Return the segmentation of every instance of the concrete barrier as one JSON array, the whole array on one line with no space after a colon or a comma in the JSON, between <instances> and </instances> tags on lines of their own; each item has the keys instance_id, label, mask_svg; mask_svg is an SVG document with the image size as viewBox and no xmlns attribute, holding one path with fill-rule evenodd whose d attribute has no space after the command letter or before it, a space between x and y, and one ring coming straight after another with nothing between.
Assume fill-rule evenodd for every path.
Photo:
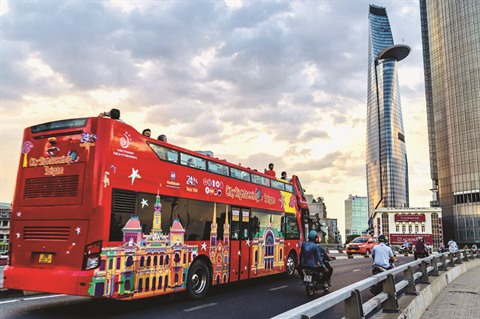
<instances>
[{"instance_id":1,"label":"concrete barrier","mask_svg":"<svg viewBox=\"0 0 480 319\"><path fill-rule=\"evenodd\" d=\"M476 258L465 262L452 268L447 271L440 273L438 277L431 281L430 284L425 286L413 300L403 309L402 309L397 318L400 319L419 319L429 306L448 284L464 273L476 267L480 266L480 259ZM385 314L385 318L392 318L391 314ZM380 315L379 319L382 319Z\"/></svg>"}]
</instances>

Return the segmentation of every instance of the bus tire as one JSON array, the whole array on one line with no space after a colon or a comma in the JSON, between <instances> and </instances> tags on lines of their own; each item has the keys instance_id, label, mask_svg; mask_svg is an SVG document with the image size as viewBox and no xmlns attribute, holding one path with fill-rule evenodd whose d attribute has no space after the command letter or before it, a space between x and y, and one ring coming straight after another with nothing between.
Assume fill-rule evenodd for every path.
<instances>
[{"instance_id":1,"label":"bus tire","mask_svg":"<svg viewBox=\"0 0 480 319\"><path fill-rule=\"evenodd\" d=\"M287 277L292 277L294 276L297 264L297 259L296 255L293 251L289 253L286 264L286 273Z\"/></svg>"},{"instance_id":2,"label":"bus tire","mask_svg":"<svg viewBox=\"0 0 480 319\"><path fill-rule=\"evenodd\" d=\"M187 283L187 292L189 296L193 299L199 299L205 296L211 284L209 267L201 260L196 260L190 267L188 272Z\"/></svg>"}]
</instances>

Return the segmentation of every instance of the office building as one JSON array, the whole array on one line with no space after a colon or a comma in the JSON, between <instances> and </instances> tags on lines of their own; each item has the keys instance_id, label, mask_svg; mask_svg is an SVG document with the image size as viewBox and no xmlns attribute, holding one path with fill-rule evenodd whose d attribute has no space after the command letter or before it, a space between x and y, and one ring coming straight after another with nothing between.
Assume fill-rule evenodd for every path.
<instances>
[{"instance_id":1,"label":"office building","mask_svg":"<svg viewBox=\"0 0 480 319\"><path fill-rule=\"evenodd\" d=\"M368 206L367 197L349 195L349 198L345 200L345 236L354 235L361 235L367 233L369 216L368 213Z\"/></svg>"},{"instance_id":2,"label":"office building","mask_svg":"<svg viewBox=\"0 0 480 319\"><path fill-rule=\"evenodd\" d=\"M440 206L442 209L445 243L452 237L460 244L480 243L480 34L480 2L471 0L448 1L428 0L420 0L423 50L430 159L433 199L430 206Z\"/></svg>"},{"instance_id":3,"label":"office building","mask_svg":"<svg viewBox=\"0 0 480 319\"><path fill-rule=\"evenodd\" d=\"M400 96L398 74L398 62L408 56L410 49L407 45L395 45L386 9L373 5L369 5L368 63L367 124L366 163L368 210L371 218L376 209L394 207L409 207L409 193L408 166Z\"/></svg>"}]
</instances>

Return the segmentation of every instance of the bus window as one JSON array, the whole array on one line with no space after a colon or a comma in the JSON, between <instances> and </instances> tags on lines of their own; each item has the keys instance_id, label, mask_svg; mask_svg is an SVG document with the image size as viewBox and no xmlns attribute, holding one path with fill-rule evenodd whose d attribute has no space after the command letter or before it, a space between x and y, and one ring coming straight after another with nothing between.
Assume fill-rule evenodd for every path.
<instances>
[{"instance_id":1,"label":"bus window","mask_svg":"<svg viewBox=\"0 0 480 319\"><path fill-rule=\"evenodd\" d=\"M150 146L156 154L160 159L172 162L178 163L178 152L175 150L171 149L161 146L151 143L149 143Z\"/></svg>"},{"instance_id":2,"label":"bus window","mask_svg":"<svg viewBox=\"0 0 480 319\"><path fill-rule=\"evenodd\" d=\"M230 170L230 176L234 178L246 181L250 181L250 173L244 171L231 167Z\"/></svg>"},{"instance_id":3,"label":"bus window","mask_svg":"<svg viewBox=\"0 0 480 319\"><path fill-rule=\"evenodd\" d=\"M138 216L143 233L147 235L152 231L154 216L155 212L160 212L161 216L161 229L164 234L168 234L172 225L174 220L179 220L185 230L185 240L209 240L214 209L214 203L189 199L145 193L137 193L120 190L114 190L113 197L113 207L111 219L110 237L110 241L123 241L123 235L122 229L132 216ZM225 204L217 203L217 237L222 239L225 220Z\"/></svg>"},{"instance_id":4,"label":"bus window","mask_svg":"<svg viewBox=\"0 0 480 319\"><path fill-rule=\"evenodd\" d=\"M261 232L268 226L269 226L276 230L277 234L281 237L283 237L282 222L282 215L278 214L272 214L268 212L253 211L251 220L250 225L251 223L251 229L253 238L257 238L257 237L261 236Z\"/></svg>"},{"instance_id":5,"label":"bus window","mask_svg":"<svg viewBox=\"0 0 480 319\"><path fill-rule=\"evenodd\" d=\"M218 163L212 161L208 161L208 171L218 174L226 176L229 176L229 173L228 166Z\"/></svg>"},{"instance_id":6,"label":"bus window","mask_svg":"<svg viewBox=\"0 0 480 319\"><path fill-rule=\"evenodd\" d=\"M282 218L284 219L285 233L285 239L299 239L300 235L296 217L295 215L286 215Z\"/></svg>"},{"instance_id":7,"label":"bus window","mask_svg":"<svg viewBox=\"0 0 480 319\"><path fill-rule=\"evenodd\" d=\"M256 184L267 186L270 186L269 180L268 178L253 174L251 175L252 179L252 182Z\"/></svg>"},{"instance_id":8,"label":"bus window","mask_svg":"<svg viewBox=\"0 0 480 319\"><path fill-rule=\"evenodd\" d=\"M292 192L294 192L293 187L293 185L289 184L283 184L285 185L285 190L288 192L294 193Z\"/></svg>"},{"instance_id":9,"label":"bus window","mask_svg":"<svg viewBox=\"0 0 480 319\"><path fill-rule=\"evenodd\" d=\"M285 184L283 182L275 180L270 180L271 186L274 188L281 190L285 190Z\"/></svg>"},{"instance_id":10,"label":"bus window","mask_svg":"<svg viewBox=\"0 0 480 319\"><path fill-rule=\"evenodd\" d=\"M180 163L187 166L196 168L204 170L206 170L206 160L188 154L182 153L180 155Z\"/></svg>"}]
</instances>

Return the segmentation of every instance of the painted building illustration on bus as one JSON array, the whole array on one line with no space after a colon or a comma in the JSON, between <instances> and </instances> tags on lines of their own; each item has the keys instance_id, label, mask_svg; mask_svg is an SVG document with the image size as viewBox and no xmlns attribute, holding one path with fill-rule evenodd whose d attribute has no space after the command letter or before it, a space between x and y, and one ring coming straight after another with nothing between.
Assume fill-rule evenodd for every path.
<instances>
[{"instance_id":1,"label":"painted building illustration on bus","mask_svg":"<svg viewBox=\"0 0 480 319\"><path fill-rule=\"evenodd\" d=\"M188 269L193 260L198 254L198 246L185 244L184 239L185 230L179 220L174 220L168 235L163 233L161 226L161 204L160 197L157 193L154 207L153 226L150 233L146 235L142 233L142 227L138 216L132 216L123 227L123 245L115 247L106 247L102 249L100 265L93 277L89 290L89 294L95 297L128 298L146 295L163 294L185 289ZM208 255L212 263L214 284L224 283L228 282L229 260L229 232L230 226L227 219L224 225L223 240L217 240L216 208L215 204L210 236L210 246L208 250ZM206 252L208 247L203 248Z\"/></svg>"},{"instance_id":2,"label":"painted building illustration on bus","mask_svg":"<svg viewBox=\"0 0 480 319\"><path fill-rule=\"evenodd\" d=\"M278 269L284 267L284 239L281 232L272 227L271 221L266 227L261 227L259 232L255 233L251 244L252 248L252 274L257 275L266 274L273 269Z\"/></svg>"}]
</instances>

